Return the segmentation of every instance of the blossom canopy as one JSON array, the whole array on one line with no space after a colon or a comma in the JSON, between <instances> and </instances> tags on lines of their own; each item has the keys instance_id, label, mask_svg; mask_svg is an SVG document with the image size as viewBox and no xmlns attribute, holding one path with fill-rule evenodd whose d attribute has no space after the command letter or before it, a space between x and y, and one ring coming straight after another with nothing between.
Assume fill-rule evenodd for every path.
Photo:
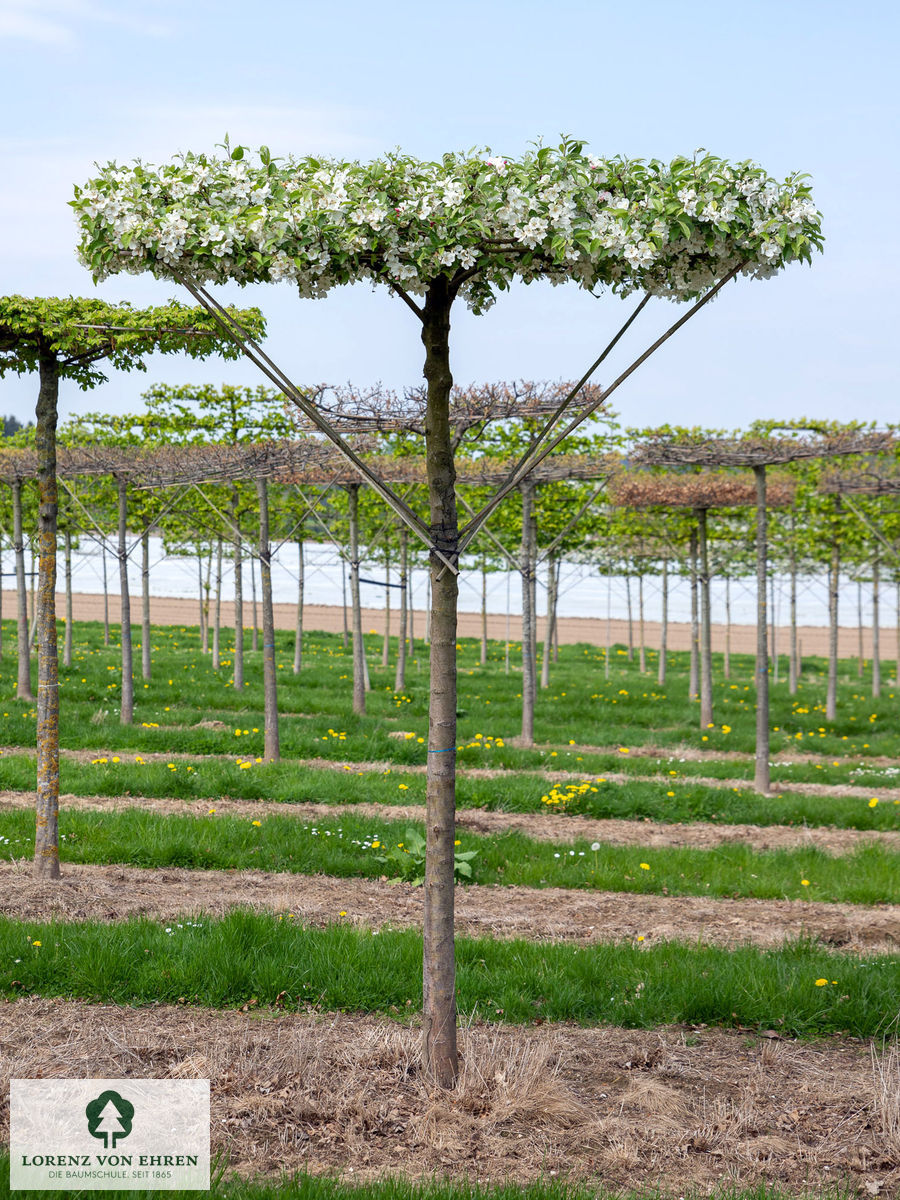
<instances>
[{"instance_id":1,"label":"blossom canopy","mask_svg":"<svg viewBox=\"0 0 900 1200\"><path fill-rule=\"evenodd\" d=\"M821 225L806 176L795 174L780 183L751 161L734 164L704 153L667 162L596 157L578 140L566 139L557 148L537 147L516 160L475 151L426 162L395 152L367 163L315 157L277 159L263 146L254 158L225 144L221 156L187 153L162 166L109 164L75 193L72 203L81 229L79 256L97 280L122 270L202 283L293 281L303 296L320 297L337 285L367 280L420 296L440 274L449 278L474 311L484 311L513 280L576 281L587 290L640 291L672 299L694 298L736 268L754 277L768 277L793 260L807 261L822 244Z\"/></svg>"}]
</instances>

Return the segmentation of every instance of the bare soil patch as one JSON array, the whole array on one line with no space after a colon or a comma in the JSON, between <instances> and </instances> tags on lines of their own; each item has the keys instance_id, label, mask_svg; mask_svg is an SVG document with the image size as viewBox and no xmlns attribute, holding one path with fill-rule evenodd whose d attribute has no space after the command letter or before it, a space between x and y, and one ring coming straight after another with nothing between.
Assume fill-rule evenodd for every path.
<instances>
[{"instance_id":1,"label":"bare soil patch","mask_svg":"<svg viewBox=\"0 0 900 1200\"><path fill-rule=\"evenodd\" d=\"M872 907L816 902L671 896L493 885L456 888L456 928L459 935L584 943L642 939L645 948L661 941L674 940L732 946L749 943L773 948L792 938L813 937L826 946L853 952L891 952L900 946L900 905ZM217 916L235 907L290 913L307 924L324 925L341 919L367 927L422 928L424 889L381 880L236 870L145 869L118 865L64 864L60 881L34 880L29 861L0 863L0 915L23 920L117 920L142 914L166 921L203 912Z\"/></svg>"},{"instance_id":2,"label":"bare soil patch","mask_svg":"<svg viewBox=\"0 0 900 1200\"><path fill-rule=\"evenodd\" d=\"M900 850L900 831L869 831L826 827L760 826L746 824L664 823L650 820L599 819L565 813L517 813L464 808L456 813L456 827L476 833L497 835L514 829L536 840L562 844L582 840L647 847L690 847L709 850L726 844L743 843L760 852L803 847L822 851L836 856L850 854L864 845L876 843L891 851ZM217 815L256 818L273 815L293 817L303 821L339 822L344 812L378 821L424 820L424 804L392 805L361 803L350 805L233 800L226 798L195 800L133 796L112 797L60 795L60 810L119 811L135 808L167 815L209 816L212 807ZM35 800L31 792L0 791L0 808L32 808Z\"/></svg>"},{"instance_id":3,"label":"bare soil patch","mask_svg":"<svg viewBox=\"0 0 900 1200\"><path fill-rule=\"evenodd\" d=\"M137 1009L34 999L0 1003L0 1119L5 1127L9 1077L210 1078L212 1086L212 1149L230 1152L232 1165L245 1174L273 1174L283 1170L334 1171L359 1182L388 1173L524 1183L551 1175L627 1189L660 1187L670 1195L727 1182L747 1186L764 1181L804 1193L842 1181L864 1194L895 1195L900 1176L896 1124L900 1073L895 1049L873 1061L870 1045L838 1040L811 1045L729 1031L670 1027L651 1032L613 1028L473 1026L461 1034L462 1066L459 1086L452 1092L435 1091L423 1076L418 1028L365 1015L244 1013L160 1006Z\"/></svg>"}]
</instances>

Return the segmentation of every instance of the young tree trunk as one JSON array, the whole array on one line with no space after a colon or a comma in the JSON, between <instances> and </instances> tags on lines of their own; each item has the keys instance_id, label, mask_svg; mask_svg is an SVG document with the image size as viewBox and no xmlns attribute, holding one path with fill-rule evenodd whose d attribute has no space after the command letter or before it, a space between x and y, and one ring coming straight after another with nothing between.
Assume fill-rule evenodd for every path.
<instances>
[{"instance_id":1,"label":"young tree trunk","mask_svg":"<svg viewBox=\"0 0 900 1200\"><path fill-rule=\"evenodd\" d=\"M347 486L349 501L350 565L350 581L353 659L353 711L358 714L364 714L366 710L366 664L362 627L359 580L359 484L353 483Z\"/></svg>"},{"instance_id":2,"label":"young tree trunk","mask_svg":"<svg viewBox=\"0 0 900 1200\"><path fill-rule=\"evenodd\" d=\"M646 655L645 636L643 570L638 576L638 602L639 624L639 669L641 674L646 674Z\"/></svg>"},{"instance_id":3,"label":"young tree trunk","mask_svg":"<svg viewBox=\"0 0 900 1200\"><path fill-rule=\"evenodd\" d=\"M840 560L839 545L836 532L832 548L828 576L829 598L829 654L826 705L826 719L832 721L836 719L837 684L838 670L838 603Z\"/></svg>"},{"instance_id":4,"label":"young tree trunk","mask_svg":"<svg viewBox=\"0 0 900 1200\"><path fill-rule=\"evenodd\" d=\"M216 547L216 565L215 588L214 616L212 646L212 669L216 671L220 669L220 646L221 612L222 572L223 550L223 539L218 536Z\"/></svg>"},{"instance_id":5,"label":"young tree trunk","mask_svg":"<svg viewBox=\"0 0 900 1200\"><path fill-rule=\"evenodd\" d=\"M700 649L700 727L702 731L714 724L713 705L711 640L710 578L708 550L708 510L704 508L696 509L700 575L701 626Z\"/></svg>"},{"instance_id":6,"label":"young tree trunk","mask_svg":"<svg viewBox=\"0 0 900 1200\"><path fill-rule=\"evenodd\" d=\"M691 637L690 663L689 680L689 698L693 700L699 698L699 655L700 641L698 595L698 534L696 528L692 528L690 535L689 560L690 564Z\"/></svg>"},{"instance_id":7,"label":"young tree trunk","mask_svg":"<svg viewBox=\"0 0 900 1200\"><path fill-rule=\"evenodd\" d=\"M63 665L67 668L72 666L73 639L73 609L72 586L72 545L71 530L67 527L64 533L64 566L65 588L65 626L63 660Z\"/></svg>"},{"instance_id":8,"label":"young tree trunk","mask_svg":"<svg viewBox=\"0 0 900 1200\"><path fill-rule=\"evenodd\" d=\"M487 574L485 562L482 560L481 575L481 638L480 663L483 667L487 664L488 652L488 632L487 609Z\"/></svg>"},{"instance_id":9,"label":"young tree trunk","mask_svg":"<svg viewBox=\"0 0 900 1200\"><path fill-rule=\"evenodd\" d=\"M35 540L33 536L29 538L31 593L30 593L31 615L29 633L29 651L33 650L36 644L37 626L37 576L35 546Z\"/></svg>"},{"instance_id":10,"label":"young tree trunk","mask_svg":"<svg viewBox=\"0 0 900 1200\"><path fill-rule=\"evenodd\" d=\"M534 568L532 533L533 485L529 480L520 485L522 498L522 532L521 555L522 603L522 719L520 741L523 746L532 746L534 734L534 709L536 696L535 679L535 663L533 654L535 617L533 607L534 592L532 586L532 576Z\"/></svg>"},{"instance_id":11,"label":"young tree trunk","mask_svg":"<svg viewBox=\"0 0 900 1200\"><path fill-rule=\"evenodd\" d=\"M857 670L858 678L862 680L864 673L864 644L863 621L862 580L858 578L857 583L857 610L858 632L858 661Z\"/></svg>"},{"instance_id":12,"label":"young tree trunk","mask_svg":"<svg viewBox=\"0 0 900 1200\"><path fill-rule=\"evenodd\" d=\"M203 600L201 608L201 619L202 627L201 648L204 655L210 654L210 597L213 554L211 550L206 560L206 570L205 579L201 578ZM198 564L202 567L202 556L198 555Z\"/></svg>"},{"instance_id":13,"label":"young tree trunk","mask_svg":"<svg viewBox=\"0 0 900 1200\"><path fill-rule=\"evenodd\" d=\"M505 641L505 674L508 676L511 670L510 655L511 643L511 611L510 590L511 572L507 569L506 576L506 618Z\"/></svg>"},{"instance_id":14,"label":"young tree trunk","mask_svg":"<svg viewBox=\"0 0 900 1200\"><path fill-rule=\"evenodd\" d=\"M394 687L395 693L402 692L405 688L407 653L407 630L410 606L408 601L409 581L408 533L406 525L401 525L399 529L400 557L400 604L398 650Z\"/></svg>"},{"instance_id":15,"label":"young tree trunk","mask_svg":"<svg viewBox=\"0 0 900 1200\"><path fill-rule=\"evenodd\" d=\"M660 644L657 680L659 688L665 686L666 680L667 633L668 619L668 559L663 557L661 584L661 607Z\"/></svg>"},{"instance_id":16,"label":"young tree trunk","mask_svg":"<svg viewBox=\"0 0 900 1200\"><path fill-rule=\"evenodd\" d=\"M110 644L109 596L107 566L106 547L105 541L101 541L101 557L103 589L104 639L104 644L107 648Z\"/></svg>"},{"instance_id":17,"label":"young tree trunk","mask_svg":"<svg viewBox=\"0 0 900 1200\"><path fill-rule=\"evenodd\" d=\"M770 788L769 745L769 699L767 609L767 527L766 466L755 466L757 515L756 562L757 584L757 620L756 685L756 735L755 786L757 791L767 794Z\"/></svg>"},{"instance_id":18,"label":"young tree trunk","mask_svg":"<svg viewBox=\"0 0 900 1200\"><path fill-rule=\"evenodd\" d=\"M298 536L297 542L298 548L298 587L293 668L294 675L301 673L302 665L303 630L305 573L304 552L304 545L302 536Z\"/></svg>"},{"instance_id":19,"label":"young tree trunk","mask_svg":"<svg viewBox=\"0 0 900 1200\"><path fill-rule=\"evenodd\" d=\"M626 572L625 579L626 595L627 617L627 635L628 639L627 648L627 662L633 662L634 656L633 621L630 575Z\"/></svg>"},{"instance_id":20,"label":"young tree trunk","mask_svg":"<svg viewBox=\"0 0 900 1200\"><path fill-rule=\"evenodd\" d=\"M872 562L872 640L873 644L872 655L872 694L874 698L879 698L881 694L880 632L880 616L879 612L880 600L880 559L877 553Z\"/></svg>"},{"instance_id":21,"label":"young tree trunk","mask_svg":"<svg viewBox=\"0 0 900 1200\"><path fill-rule=\"evenodd\" d=\"M779 681L779 659L777 641L776 605L775 579L773 574L770 579L770 591L771 603L770 622L772 666L772 684L776 686Z\"/></svg>"},{"instance_id":22,"label":"young tree trunk","mask_svg":"<svg viewBox=\"0 0 900 1200\"><path fill-rule=\"evenodd\" d=\"M37 610L38 633L37 760L37 789L34 876L43 879L58 879L60 874L58 820L59 788L59 704L57 636L55 606L58 498L56 472L56 441L58 386L58 367L54 357L42 352L40 356L40 384L36 412L36 440L39 502L38 529L40 550L39 571L40 602Z\"/></svg>"},{"instance_id":23,"label":"young tree trunk","mask_svg":"<svg viewBox=\"0 0 900 1200\"><path fill-rule=\"evenodd\" d=\"M244 683L244 638L243 613L242 544L241 532L238 523L238 491L236 486L232 489L231 510L231 521L233 528L234 598L234 643L233 666L233 685L235 690L242 691Z\"/></svg>"},{"instance_id":24,"label":"young tree trunk","mask_svg":"<svg viewBox=\"0 0 900 1200\"><path fill-rule=\"evenodd\" d=\"M790 647L789 670L789 695L797 694L799 679L798 637L797 624L797 575L796 552L793 539L795 518L792 512L791 517L790 578Z\"/></svg>"},{"instance_id":25,"label":"young tree trunk","mask_svg":"<svg viewBox=\"0 0 900 1200\"><path fill-rule=\"evenodd\" d=\"M558 663L559 655L559 646L560 636L558 614L558 605L560 593L560 585L562 561L560 558L556 565L556 572L554 590L553 631L553 659L554 663Z\"/></svg>"},{"instance_id":26,"label":"young tree trunk","mask_svg":"<svg viewBox=\"0 0 900 1200\"><path fill-rule=\"evenodd\" d=\"M149 532L145 530L141 536L142 564L141 568L142 596L142 677L147 682L151 677L151 643L149 579L150 575L149 554Z\"/></svg>"},{"instance_id":27,"label":"young tree trunk","mask_svg":"<svg viewBox=\"0 0 900 1200\"><path fill-rule=\"evenodd\" d=\"M33 702L34 698L31 685L31 671L29 641L28 599L25 574L22 508L22 480L14 479L11 485L13 506L13 531L17 596L17 644L18 666L17 699Z\"/></svg>"},{"instance_id":28,"label":"young tree trunk","mask_svg":"<svg viewBox=\"0 0 900 1200\"><path fill-rule=\"evenodd\" d=\"M723 675L726 680L730 678L731 636L731 615L730 592L730 577L726 576L725 581L725 634L723 668Z\"/></svg>"},{"instance_id":29,"label":"young tree trunk","mask_svg":"<svg viewBox=\"0 0 900 1200\"><path fill-rule=\"evenodd\" d=\"M251 554L249 559L250 567L251 597L252 619L252 632L251 649L253 653L257 652L259 648L258 633L258 617L257 598L256 575L256 560Z\"/></svg>"},{"instance_id":30,"label":"young tree trunk","mask_svg":"<svg viewBox=\"0 0 900 1200\"><path fill-rule=\"evenodd\" d=\"M118 512L118 552L121 605L121 654L122 670L120 720L122 724L129 725L133 724L134 691L133 686L133 650L132 641L129 585L127 567L127 486L125 476L117 476Z\"/></svg>"},{"instance_id":31,"label":"young tree trunk","mask_svg":"<svg viewBox=\"0 0 900 1200\"><path fill-rule=\"evenodd\" d=\"M391 621L390 557L387 549L389 536L386 538L385 557L385 618L382 651L382 666L385 670L389 667L390 657Z\"/></svg>"},{"instance_id":32,"label":"young tree trunk","mask_svg":"<svg viewBox=\"0 0 900 1200\"><path fill-rule=\"evenodd\" d=\"M454 919L455 760L456 751L457 671L456 657L458 578L433 551L430 558L430 576L432 581L429 726L426 801L426 855L424 910L423 1015L425 1063L432 1080L442 1088L454 1087L458 1070L456 1023ZM446 279L440 276L430 286L424 304L422 337L426 353L424 372L427 383L426 457L432 537L438 550L454 566L458 559L458 528L453 454L449 410L452 381L449 358L450 297Z\"/></svg>"},{"instance_id":33,"label":"young tree trunk","mask_svg":"<svg viewBox=\"0 0 900 1200\"><path fill-rule=\"evenodd\" d=\"M431 623L433 598L432 597L431 576L430 571L426 578L426 598L425 625L423 639L426 645L430 646L431 640Z\"/></svg>"},{"instance_id":34,"label":"young tree trunk","mask_svg":"<svg viewBox=\"0 0 900 1200\"><path fill-rule=\"evenodd\" d=\"M556 611L556 562L555 557L552 553L548 558L547 569L547 611L544 643L542 656L540 686L543 690L549 688L550 676L550 662L553 643Z\"/></svg>"},{"instance_id":35,"label":"young tree trunk","mask_svg":"<svg viewBox=\"0 0 900 1200\"><path fill-rule=\"evenodd\" d=\"M280 757L275 632L271 574L271 547L269 537L269 517L268 484L266 478L257 478L256 485L259 507L259 556L262 608L263 632L264 735L264 757L266 762L277 762Z\"/></svg>"},{"instance_id":36,"label":"young tree trunk","mask_svg":"<svg viewBox=\"0 0 900 1200\"><path fill-rule=\"evenodd\" d=\"M343 651L347 651L349 644L348 615L347 594L346 568L345 559L341 558L342 584L343 625Z\"/></svg>"}]
</instances>

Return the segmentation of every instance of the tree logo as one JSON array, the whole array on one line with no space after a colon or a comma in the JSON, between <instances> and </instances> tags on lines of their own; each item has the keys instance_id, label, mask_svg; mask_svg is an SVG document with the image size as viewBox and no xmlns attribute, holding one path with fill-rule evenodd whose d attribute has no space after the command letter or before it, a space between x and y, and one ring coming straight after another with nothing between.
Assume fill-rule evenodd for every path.
<instances>
[{"instance_id":1,"label":"tree logo","mask_svg":"<svg viewBox=\"0 0 900 1200\"><path fill-rule=\"evenodd\" d=\"M128 1136L132 1129L132 1121L134 1114L134 1106L115 1091L109 1090L103 1092L86 1106L85 1112L87 1117L89 1133L94 1137L104 1139L104 1149L115 1149L117 1141Z\"/></svg>"}]
</instances>

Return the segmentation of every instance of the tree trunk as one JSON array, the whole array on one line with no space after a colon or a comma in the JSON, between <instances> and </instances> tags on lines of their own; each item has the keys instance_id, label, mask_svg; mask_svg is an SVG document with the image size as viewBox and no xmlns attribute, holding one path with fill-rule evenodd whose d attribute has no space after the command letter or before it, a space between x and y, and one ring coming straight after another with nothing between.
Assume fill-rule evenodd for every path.
<instances>
[{"instance_id":1,"label":"tree trunk","mask_svg":"<svg viewBox=\"0 0 900 1200\"><path fill-rule=\"evenodd\" d=\"M103 590L104 636L104 644L107 648L110 644L109 596L106 551L105 540L100 542L101 550L101 555Z\"/></svg>"},{"instance_id":2,"label":"tree trunk","mask_svg":"<svg viewBox=\"0 0 900 1200\"><path fill-rule=\"evenodd\" d=\"M269 538L269 515L268 486L266 478L257 478L256 485L259 504L259 555L263 632L264 738L264 757L266 762L278 761L280 756L274 614L271 577L271 548Z\"/></svg>"},{"instance_id":3,"label":"tree trunk","mask_svg":"<svg viewBox=\"0 0 900 1200\"><path fill-rule=\"evenodd\" d=\"M402 692L405 688L407 653L407 630L410 608L408 599L409 581L408 533L406 525L401 525L399 531L400 555L400 604L398 650L394 687L395 694Z\"/></svg>"},{"instance_id":4,"label":"tree trunk","mask_svg":"<svg viewBox=\"0 0 900 1200\"><path fill-rule=\"evenodd\" d=\"M255 559L251 554L250 562L251 601L252 615L252 632L251 649L253 653L257 652L259 648L258 633L258 617L257 598L256 575L256 563Z\"/></svg>"},{"instance_id":5,"label":"tree trunk","mask_svg":"<svg viewBox=\"0 0 900 1200\"><path fill-rule=\"evenodd\" d=\"M304 601L305 575L304 550L303 537L299 536L297 541L298 549L298 587L293 668L294 675L300 674L302 667Z\"/></svg>"},{"instance_id":6,"label":"tree trunk","mask_svg":"<svg viewBox=\"0 0 900 1200\"><path fill-rule=\"evenodd\" d=\"M836 534L832 547L828 575L829 597L829 652L826 706L826 719L832 721L836 719L837 683L838 669L838 597L840 562L840 552Z\"/></svg>"},{"instance_id":7,"label":"tree trunk","mask_svg":"<svg viewBox=\"0 0 900 1200\"><path fill-rule=\"evenodd\" d=\"M382 651L382 668L387 669L390 663L391 616L390 557L388 551L389 534L385 546L385 618Z\"/></svg>"},{"instance_id":8,"label":"tree trunk","mask_svg":"<svg viewBox=\"0 0 900 1200\"><path fill-rule=\"evenodd\" d=\"M37 612L38 682L37 711L37 790L34 876L43 879L58 879L60 874L58 820L59 792L59 703L57 638L55 605L58 501L56 471L56 442L58 383L58 367L54 356L40 352L40 384L36 412L36 439L39 504L38 526L40 553L39 566L39 603Z\"/></svg>"},{"instance_id":9,"label":"tree trunk","mask_svg":"<svg viewBox=\"0 0 900 1200\"><path fill-rule=\"evenodd\" d=\"M534 568L532 533L533 485L529 480L520 485L522 498L522 541L521 545L522 611L522 721L520 741L523 746L533 746L534 734L534 710L536 694L535 681L535 663L533 654L535 618L533 608L532 576Z\"/></svg>"},{"instance_id":10,"label":"tree trunk","mask_svg":"<svg viewBox=\"0 0 900 1200\"><path fill-rule=\"evenodd\" d=\"M34 698L31 685L31 671L29 641L28 599L25 572L22 508L22 480L14 479L12 483L13 517L14 529L13 533L17 592L17 644L18 668L17 699L33 702Z\"/></svg>"},{"instance_id":11,"label":"tree trunk","mask_svg":"<svg viewBox=\"0 0 900 1200\"><path fill-rule=\"evenodd\" d=\"M633 662L634 654L633 624L632 603L631 596L630 575L626 572L625 579L626 595L627 617L627 662Z\"/></svg>"},{"instance_id":12,"label":"tree trunk","mask_svg":"<svg viewBox=\"0 0 900 1200\"><path fill-rule=\"evenodd\" d=\"M212 644L212 669L216 671L220 669L220 645L221 611L222 571L223 549L223 539L218 536L216 547L216 566L214 616Z\"/></svg>"},{"instance_id":13,"label":"tree trunk","mask_svg":"<svg viewBox=\"0 0 900 1200\"><path fill-rule=\"evenodd\" d=\"M118 552L121 605L121 654L122 670L120 720L122 724L129 725L133 723L134 694L133 687L133 654L131 624L129 585L127 567L127 486L125 476L116 476L118 499Z\"/></svg>"},{"instance_id":14,"label":"tree trunk","mask_svg":"<svg viewBox=\"0 0 900 1200\"><path fill-rule=\"evenodd\" d=\"M731 636L731 615L730 592L730 577L726 576L725 581L725 634L723 668L723 675L726 680L730 678Z\"/></svg>"},{"instance_id":15,"label":"tree trunk","mask_svg":"<svg viewBox=\"0 0 900 1200\"><path fill-rule=\"evenodd\" d=\"M796 552L793 539L795 518L792 512L791 520L790 577L790 626L789 695L797 694L799 680L798 634L797 627L797 575Z\"/></svg>"},{"instance_id":16,"label":"tree trunk","mask_svg":"<svg viewBox=\"0 0 900 1200\"><path fill-rule=\"evenodd\" d=\"M482 561L481 574L481 640L480 663L483 667L487 664L488 652L488 632L487 609L487 573L485 563Z\"/></svg>"},{"instance_id":17,"label":"tree trunk","mask_svg":"<svg viewBox=\"0 0 900 1200\"><path fill-rule=\"evenodd\" d=\"M872 564L872 694L873 698L879 698L881 694L880 631L880 616L879 612L880 602L880 557L876 554Z\"/></svg>"},{"instance_id":18,"label":"tree trunk","mask_svg":"<svg viewBox=\"0 0 900 1200\"><path fill-rule=\"evenodd\" d=\"M639 669L641 674L646 674L646 654L645 637L644 604L643 573L638 574L638 603L639 625Z\"/></svg>"},{"instance_id":19,"label":"tree trunk","mask_svg":"<svg viewBox=\"0 0 900 1200\"><path fill-rule=\"evenodd\" d=\"M141 573L142 589L142 677L147 682L151 677L151 640L149 579L150 575L149 556L149 532L145 530L141 537L142 561Z\"/></svg>"},{"instance_id":20,"label":"tree trunk","mask_svg":"<svg viewBox=\"0 0 900 1200\"><path fill-rule=\"evenodd\" d=\"M456 639L457 629L458 577L433 551L430 557L430 576L432 581L429 730L426 802L426 865L425 870L423 992L424 1057L429 1075L439 1087L454 1087L458 1069L455 988L454 901L455 780L457 687ZM455 566L458 558L458 531L454 468L449 409L452 380L449 360L450 296L445 278L439 277L430 286L424 304L422 337L426 354L424 372L427 382L426 455L432 539L442 555Z\"/></svg>"},{"instance_id":21,"label":"tree trunk","mask_svg":"<svg viewBox=\"0 0 900 1200\"><path fill-rule=\"evenodd\" d=\"M698 536L696 528L692 528L690 535L689 560L690 564L691 637L690 663L689 682L689 698L693 700L699 697L699 649L700 645L698 595Z\"/></svg>"},{"instance_id":22,"label":"tree trunk","mask_svg":"<svg viewBox=\"0 0 900 1200\"><path fill-rule=\"evenodd\" d=\"M544 689L549 688L550 676L550 665L555 627L556 607L556 562L555 557L552 553L548 558L547 569L547 610L545 634L542 658L540 686Z\"/></svg>"},{"instance_id":23,"label":"tree trunk","mask_svg":"<svg viewBox=\"0 0 900 1200\"><path fill-rule=\"evenodd\" d=\"M507 585L506 588L506 618L505 641L505 674L508 676L511 670L510 655L511 643L511 608L510 589L511 573L507 569L506 576Z\"/></svg>"},{"instance_id":24,"label":"tree trunk","mask_svg":"<svg viewBox=\"0 0 900 1200\"><path fill-rule=\"evenodd\" d=\"M243 615L242 544L241 534L238 522L238 492L235 486L232 491L231 510L231 521L233 528L234 596L234 642L233 665L233 685L235 690L242 691L244 683L244 638Z\"/></svg>"},{"instance_id":25,"label":"tree trunk","mask_svg":"<svg viewBox=\"0 0 900 1200\"><path fill-rule=\"evenodd\" d=\"M64 534L64 565L65 587L65 624L63 664L67 669L72 666L73 637L73 610L72 587L72 545L71 530L67 528Z\"/></svg>"},{"instance_id":26,"label":"tree trunk","mask_svg":"<svg viewBox=\"0 0 900 1200\"><path fill-rule=\"evenodd\" d=\"M202 651L204 655L209 654L210 648L210 597L213 554L211 549L206 561L206 571L205 578L202 582L203 600L201 609L202 627ZM198 563L202 563L202 559L198 555Z\"/></svg>"},{"instance_id":27,"label":"tree trunk","mask_svg":"<svg viewBox=\"0 0 900 1200\"><path fill-rule=\"evenodd\" d=\"M560 591L560 585L562 560L557 560L554 590L553 631L553 659L554 663L558 663L559 655L559 644L560 636L559 631L558 606Z\"/></svg>"},{"instance_id":28,"label":"tree trunk","mask_svg":"<svg viewBox=\"0 0 900 1200\"><path fill-rule=\"evenodd\" d=\"M31 605L31 616L29 632L29 651L33 650L36 644L37 626L36 614L37 610L37 576L35 546L35 540L33 536L29 538L31 591L30 599Z\"/></svg>"},{"instance_id":29,"label":"tree trunk","mask_svg":"<svg viewBox=\"0 0 900 1200\"><path fill-rule=\"evenodd\" d=\"M701 627L700 650L700 727L703 731L714 724L713 706L711 636L710 577L708 551L708 509L702 508L696 510L700 574Z\"/></svg>"},{"instance_id":30,"label":"tree trunk","mask_svg":"<svg viewBox=\"0 0 900 1200\"><path fill-rule=\"evenodd\" d=\"M349 501L350 565L350 581L353 659L353 711L358 714L364 714L366 710L366 672L365 649L362 630L359 577L359 484L354 483L347 486Z\"/></svg>"},{"instance_id":31,"label":"tree trunk","mask_svg":"<svg viewBox=\"0 0 900 1200\"><path fill-rule=\"evenodd\" d=\"M862 680L864 673L864 644L863 621L862 580L858 578L857 583L857 609L858 631L858 663L857 670L858 678Z\"/></svg>"},{"instance_id":32,"label":"tree trunk","mask_svg":"<svg viewBox=\"0 0 900 1200\"><path fill-rule=\"evenodd\" d=\"M770 621L772 668L772 684L776 686L779 681L779 661L777 641L776 605L775 579L773 574L770 579L770 590L771 604Z\"/></svg>"},{"instance_id":33,"label":"tree trunk","mask_svg":"<svg viewBox=\"0 0 900 1200\"><path fill-rule=\"evenodd\" d=\"M770 788L769 705L767 608L767 527L766 466L755 466L757 510L756 566L757 572L757 627L756 678L756 735L755 786L757 791L767 794Z\"/></svg>"},{"instance_id":34,"label":"tree trunk","mask_svg":"<svg viewBox=\"0 0 900 1200\"><path fill-rule=\"evenodd\" d=\"M611 666L611 650L612 646L611 637L611 604L612 582L612 565L610 561L607 571L607 603L606 626L606 643L604 660L604 675L607 682L610 678Z\"/></svg>"},{"instance_id":35,"label":"tree trunk","mask_svg":"<svg viewBox=\"0 0 900 1200\"><path fill-rule=\"evenodd\" d=\"M349 644L348 617L346 574L346 565L343 557L341 560L342 582L343 627L343 651L347 651Z\"/></svg>"},{"instance_id":36,"label":"tree trunk","mask_svg":"<svg viewBox=\"0 0 900 1200\"><path fill-rule=\"evenodd\" d=\"M661 585L661 609L660 642L657 682L660 688L666 685L666 673L668 610L668 559L663 557Z\"/></svg>"}]
</instances>

